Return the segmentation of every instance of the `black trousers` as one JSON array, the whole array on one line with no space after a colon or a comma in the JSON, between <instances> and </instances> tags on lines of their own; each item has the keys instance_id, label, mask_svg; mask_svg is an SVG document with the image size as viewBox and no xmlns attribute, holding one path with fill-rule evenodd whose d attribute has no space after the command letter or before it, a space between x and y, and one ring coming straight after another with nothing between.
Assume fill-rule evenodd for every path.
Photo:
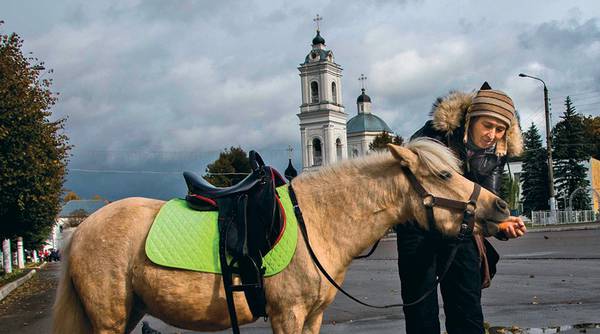
<instances>
[{"instance_id":1,"label":"black trousers","mask_svg":"<svg viewBox=\"0 0 600 334\"><path fill-rule=\"evenodd\" d=\"M440 284L446 318L446 330L448 334L483 334L484 330L481 303L481 277L478 250L474 240L470 239L459 243L455 258L443 280ZM432 287L438 275L443 271L454 243L450 240L443 238L439 233L423 231L410 222L397 226L398 265L401 284L401 294L404 303L409 303L416 300ZM440 334L439 312L437 294L435 291L417 305L404 307L407 334Z\"/></svg>"}]
</instances>

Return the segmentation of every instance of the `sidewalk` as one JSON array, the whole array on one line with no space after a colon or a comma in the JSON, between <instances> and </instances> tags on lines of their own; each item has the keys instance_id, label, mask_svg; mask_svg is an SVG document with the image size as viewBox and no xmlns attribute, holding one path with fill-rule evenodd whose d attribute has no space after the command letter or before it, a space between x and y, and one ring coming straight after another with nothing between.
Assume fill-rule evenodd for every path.
<instances>
[{"instance_id":1,"label":"sidewalk","mask_svg":"<svg viewBox=\"0 0 600 334\"><path fill-rule=\"evenodd\" d=\"M47 262L45 262L38 266L28 267L22 270L25 272L19 277L13 280L14 281L7 282L0 286L0 301L7 297L11 292L30 279L35 275L37 271L45 266Z\"/></svg>"},{"instance_id":2,"label":"sidewalk","mask_svg":"<svg viewBox=\"0 0 600 334\"><path fill-rule=\"evenodd\" d=\"M600 222L594 222L592 223L581 223L571 224L549 225L545 225L527 226L529 232L548 232L561 231L584 230L589 230L600 229Z\"/></svg>"},{"instance_id":3,"label":"sidewalk","mask_svg":"<svg viewBox=\"0 0 600 334\"><path fill-rule=\"evenodd\" d=\"M0 334L16 333L23 334L51 333L51 314L55 291L58 282L58 278L60 270L60 263L53 262L42 266L37 271L30 279L24 282L0 302Z\"/></svg>"}]
</instances>

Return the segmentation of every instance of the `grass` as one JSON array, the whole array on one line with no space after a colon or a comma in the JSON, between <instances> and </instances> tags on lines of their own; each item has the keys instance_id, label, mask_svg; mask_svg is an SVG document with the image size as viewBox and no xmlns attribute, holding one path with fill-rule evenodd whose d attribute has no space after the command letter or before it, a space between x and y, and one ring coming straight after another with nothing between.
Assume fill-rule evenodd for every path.
<instances>
[{"instance_id":1,"label":"grass","mask_svg":"<svg viewBox=\"0 0 600 334\"><path fill-rule=\"evenodd\" d=\"M12 282L24 276L33 269L39 268L42 263L27 262L24 269L20 269L13 267L13 271L11 273L7 274L0 268L0 287Z\"/></svg>"},{"instance_id":2,"label":"grass","mask_svg":"<svg viewBox=\"0 0 600 334\"><path fill-rule=\"evenodd\" d=\"M7 274L3 272L1 273L0 274L0 287L1 287L18 279L26 275L30 270L31 269L13 269L13 271L12 272Z\"/></svg>"}]
</instances>

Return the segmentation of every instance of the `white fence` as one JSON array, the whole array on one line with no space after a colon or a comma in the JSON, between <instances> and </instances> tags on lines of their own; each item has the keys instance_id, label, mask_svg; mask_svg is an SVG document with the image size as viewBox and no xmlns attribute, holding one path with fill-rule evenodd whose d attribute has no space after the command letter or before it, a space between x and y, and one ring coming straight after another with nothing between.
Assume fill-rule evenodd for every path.
<instances>
[{"instance_id":1,"label":"white fence","mask_svg":"<svg viewBox=\"0 0 600 334\"><path fill-rule=\"evenodd\" d=\"M600 215L597 211L589 210L574 211L569 210L565 211L532 211L532 225L544 225L561 224L584 223L600 223Z\"/></svg>"}]
</instances>

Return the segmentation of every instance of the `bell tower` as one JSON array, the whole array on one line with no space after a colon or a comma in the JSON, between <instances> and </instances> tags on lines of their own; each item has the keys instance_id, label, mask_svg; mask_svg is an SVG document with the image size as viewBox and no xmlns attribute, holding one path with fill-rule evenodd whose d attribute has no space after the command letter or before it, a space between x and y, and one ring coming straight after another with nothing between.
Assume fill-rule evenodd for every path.
<instances>
[{"instance_id":1,"label":"bell tower","mask_svg":"<svg viewBox=\"0 0 600 334\"><path fill-rule=\"evenodd\" d=\"M318 14L315 19L316 25L316 35L312 41L312 48L298 68L300 72L302 97L302 102L298 116L300 120L300 124L303 170L307 171L324 165L328 165L347 158L347 148L346 125L347 115L344 111L341 89L342 68L334 60L333 52L326 49L325 40L321 35L319 22L323 19Z\"/></svg>"}]
</instances>

